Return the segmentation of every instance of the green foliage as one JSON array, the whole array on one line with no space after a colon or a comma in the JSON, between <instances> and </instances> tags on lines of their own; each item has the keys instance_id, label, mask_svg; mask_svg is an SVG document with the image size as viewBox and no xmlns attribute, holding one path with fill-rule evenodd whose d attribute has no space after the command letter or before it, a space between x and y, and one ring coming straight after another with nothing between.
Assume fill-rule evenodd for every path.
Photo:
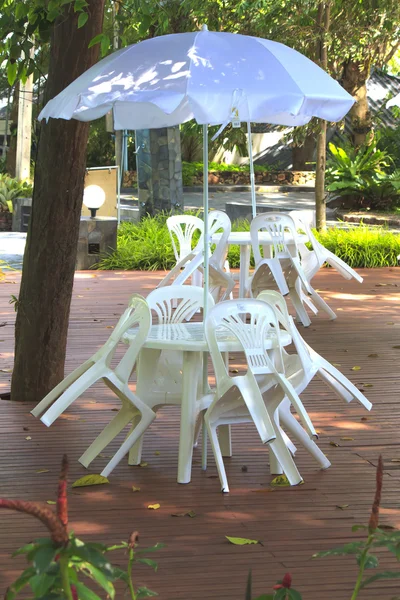
<instances>
[{"instance_id":1,"label":"green foliage","mask_svg":"<svg viewBox=\"0 0 400 600\"><path fill-rule=\"evenodd\" d=\"M373 140L369 140L358 149L345 141L340 147L330 142L329 147L330 153L327 163L326 177L327 189L334 197L341 197L350 196L355 198L358 206L383 209L395 206L400 199L400 171L388 172L389 167L393 164L387 151L378 147L380 136L376 135Z\"/></svg>"},{"instance_id":2,"label":"green foliage","mask_svg":"<svg viewBox=\"0 0 400 600\"><path fill-rule=\"evenodd\" d=\"M396 169L400 167L400 118L398 123L395 128L388 127L384 127L379 130L379 137L377 145L377 148L386 152L392 159L393 165Z\"/></svg>"},{"instance_id":3,"label":"green foliage","mask_svg":"<svg viewBox=\"0 0 400 600\"><path fill-rule=\"evenodd\" d=\"M12 178L5 174L1 174L0 177L0 204L3 208L12 212L12 199L19 197L31 197L33 190L32 185L27 181L23 181L21 182L16 179Z\"/></svg>"},{"instance_id":4,"label":"green foliage","mask_svg":"<svg viewBox=\"0 0 400 600\"><path fill-rule=\"evenodd\" d=\"M393 267L398 264L397 257L400 253L400 235L391 232L384 228L378 227L373 228L365 225L358 226L348 230L337 228L330 228L325 232L314 232L318 240L328 249L341 258L353 268L373 268L389 266Z\"/></svg>"},{"instance_id":5,"label":"green foliage","mask_svg":"<svg viewBox=\"0 0 400 600\"><path fill-rule=\"evenodd\" d=\"M197 176L201 176L203 173L203 162L186 162L182 161L182 171L183 185L188 186L193 185L193 179ZM226 172L237 173L241 172L245 173L249 173L249 165L240 165L211 162L208 164L209 172L216 173ZM275 170L276 167L269 165L254 165L255 172L267 172Z\"/></svg>"}]
</instances>

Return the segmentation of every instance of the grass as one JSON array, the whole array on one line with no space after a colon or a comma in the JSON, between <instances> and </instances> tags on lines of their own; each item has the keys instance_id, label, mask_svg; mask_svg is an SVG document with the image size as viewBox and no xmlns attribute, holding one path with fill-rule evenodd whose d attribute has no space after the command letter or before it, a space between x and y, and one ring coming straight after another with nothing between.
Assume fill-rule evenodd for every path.
<instances>
[{"instance_id":1,"label":"grass","mask_svg":"<svg viewBox=\"0 0 400 600\"><path fill-rule=\"evenodd\" d=\"M203 174L203 162L182 162L182 173L183 183L185 186L192 185L194 177ZM233 172L231 173L245 172L249 173L249 165L239 165L210 162L208 167L210 172ZM255 172L266 172L276 170L273 166L267 165L254 165Z\"/></svg>"},{"instance_id":2,"label":"grass","mask_svg":"<svg viewBox=\"0 0 400 600\"><path fill-rule=\"evenodd\" d=\"M102 257L96 268L103 270L137 270L141 271L170 270L175 264L175 259L166 223L167 214L161 214L154 218L148 217L137 223L125 222L121 224L118 231L117 250ZM384 228L362 225L347 230L335 228L330 229L325 233L316 233L317 237L322 244L354 268L366 267L371 268L397 265L397 257L400 253L400 236ZM240 251L239 246L230 246L228 256L229 263L232 268L238 268L240 264ZM235 221L232 226L232 231L249 231L251 224L247 221Z\"/></svg>"}]
</instances>

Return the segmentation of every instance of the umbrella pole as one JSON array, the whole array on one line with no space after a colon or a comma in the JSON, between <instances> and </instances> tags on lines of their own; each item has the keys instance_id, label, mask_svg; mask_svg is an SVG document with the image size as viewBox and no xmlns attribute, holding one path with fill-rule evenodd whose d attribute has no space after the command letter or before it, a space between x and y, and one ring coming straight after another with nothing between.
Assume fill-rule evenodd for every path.
<instances>
[{"instance_id":1,"label":"umbrella pole","mask_svg":"<svg viewBox=\"0 0 400 600\"><path fill-rule=\"evenodd\" d=\"M254 169L253 157L252 146L252 139L251 126L250 122L247 122L248 146L249 159L250 175L251 194L252 208L252 217L255 218L257 213L256 200L255 182Z\"/></svg>"},{"instance_id":2,"label":"umbrella pole","mask_svg":"<svg viewBox=\"0 0 400 600\"><path fill-rule=\"evenodd\" d=\"M203 319L204 325L208 312L209 273L209 230L208 213L209 209L208 204L208 125L204 123L203 128L203 197L204 241L204 254L203 269L204 291L204 298ZM207 465L207 432L204 419L204 412L202 415L202 469L206 471ZM209 393L208 382L208 352L203 352L203 394Z\"/></svg>"}]
</instances>

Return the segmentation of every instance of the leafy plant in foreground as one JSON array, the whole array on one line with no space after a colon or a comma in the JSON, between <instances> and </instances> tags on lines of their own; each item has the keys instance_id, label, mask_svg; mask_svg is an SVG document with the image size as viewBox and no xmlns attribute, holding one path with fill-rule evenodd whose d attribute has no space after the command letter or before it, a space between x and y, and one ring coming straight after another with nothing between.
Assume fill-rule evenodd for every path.
<instances>
[{"instance_id":1,"label":"leafy plant in foreground","mask_svg":"<svg viewBox=\"0 0 400 600\"><path fill-rule=\"evenodd\" d=\"M28 567L8 589L4 600L14 600L18 594L29 586L35 599L48 600L101 600L101 598L87 586L88 580L96 583L113 600L115 596L114 582L121 581L125 583L131 599L135 600L158 595L145 587L135 589L132 577L132 569L135 563L142 563L157 569L157 564L150 559L142 557L143 553L155 551L163 546L159 544L145 550L137 550L138 532L132 533L128 541L110 547L95 543L85 543L68 531L67 479L68 465L67 457L64 456L59 480L56 507L56 512L40 503L15 500L0 499L0 507L29 514L40 520L49 530L50 538L42 538L28 544L16 551L13 556L25 555L29 563ZM111 564L106 554L111 551L124 549L128 555L128 562L126 570Z\"/></svg>"},{"instance_id":2,"label":"leafy plant in foreground","mask_svg":"<svg viewBox=\"0 0 400 600\"><path fill-rule=\"evenodd\" d=\"M21 182L8 176L9 175L2 174L0 177L0 206L5 210L13 211L12 200L17 197L29 197L32 193L33 189L31 184L25 180Z\"/></svg>"},{"instance_id":3,"label":"leafy plant in foreground","mask_svg":"<svg viewBox=\"0 0 400 600\"><path fill-rule=\"evenodd\" d=\"M315 557L320 557L344 555L352 555L356 558L359 568L357 580L350 600L356 600L359 596L359 592L367 586L372 583L380 580L400 578L400 571L385 571L376 573L370 576L365 576L365 571L371 569L377 568L379 563L377 556L372 553L374 549L385 547L400 561L400 531L396 530L379 528L379 516L383 479L383 461L381 455L378 462L376 477L376 491L368 526L360 525L353 526L352 531L365 530L367 534L366 540L348 543L343 546L316 554Z\"/></svg>"},{"instance_id":4,"label":"leafy plant in foreground","mask_svg":"<svg viewBox=\"0 0 400 600\"><path fill-rule=\"evenodd\" d=\"M252 597L252 574L251 569L249 572L246 589L245 600L302 600L302 596L299 592L292 588L292 578L289 572L285 574L282 580L278 581L276 585L273 588L273 594L263 594L254 599Z\"/></svg>"}]
</instances>

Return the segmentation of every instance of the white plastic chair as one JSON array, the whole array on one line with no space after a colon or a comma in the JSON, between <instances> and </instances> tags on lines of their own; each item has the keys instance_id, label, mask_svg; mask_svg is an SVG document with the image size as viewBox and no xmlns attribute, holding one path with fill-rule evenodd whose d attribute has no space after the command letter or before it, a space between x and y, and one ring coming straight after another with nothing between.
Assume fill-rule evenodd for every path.
<instances>
[{"instance_id":1,"label":"white plastic chair","mask_svg":"<svg viewBox=\"0 0 400 600\"><path fill-rule=\"evenodd\" d=\"M263 443L268 443L272 454L285 473L292 486L300 483L302 479L290 454L280 427L275 422L276 413L282 400L287 396L293 404L310 436L317 435L300 399L284 374L283 360L276 360L281 352L278 322L274 310L259 300L239 300L221 303L215 306L210 312L205 325L206 336L215 372L217 387L216 395L210 407L205 414L205 421L217 465L222 491L229 491L217 430L218 426L253 421ZM248 369L245 375L232 377L218 346L217 333L221 328L226 330L235 336L241 344L247 363ZM269 377L273 385L281 388L281 394L262 397L257 380L257 376ZM272 333L276 338L275 365L266 352L266 340ZM246 323L242 316L250 317L250 324Z\"/></svg>"},{"instance_id":2,"label":"white plastic chair","mask_svg":"<svg viewBox=\"0 0 400 600\"><path fill-rule=\"evenodd\" d=\"M107 342L89 359L69 375L48 394L32 411L33 416L39 416L44 410L48 409L41 418L42 422L49 426L81 395L92 385L100 379L114 392L121 401L121 408L103 432L91 446L87 457L91 453L95 455L129 423L133 414L137 415L138 425L131 437L134 443L135 439L141 436L155 418L155 413L135 394L130 390L128 383L129 378L134 368L138 354L148 335L151 323L151 315L147 304L143 297L137 295L133 295L126 310L123 314ZM115 368L111 368L111 363L118 345L122 337L127 330L137 325L137 334L134 341L128 346L123 357Z\"/></svg>"},{"instance_id":3,"label":"white plastic chair","mask_svg":"<svg viewBox=\"0 0 400 600\"><path fill-rule=\"evenodd\" d=\"M143 402L152 412L165 405L180 405L182 394L182 352L179 348L180 326L186 319L204 307L204 292L202 288L191 286L174 286L153 290L146 299L149 309L154 313L153 324L166 325L173 325L171 344L171 350L165 351L143 348L138 358L137 373L138 378L136 392ZM107 477L124 456L129 452L129 465L140 465L142 452L143 436L134 436L139 420L139 416L135 411L131 411L129 420L122 424L119 430L114 429L112 439L102 433L81 458L80 462L87 467L90 463L106 446L117 435L121 432L127 423L131 421L131 431L127 438L113 458L103 470L101 474ZM196 381L192 384L198 388L198 404L196 408L196 415L203 411L211 401L211 396L203 395L201 373ZM214 304L213 298L209 294L208 303L211 308ZM187 427L188 433L191 427Z\"/></svg>"},{"instance_id":4,"label":"white plastic chair","mask_svg":"<svg viewBox=\"0 0 400 600\"><path fill-rule=\"evenodd\" d=\"M209 258L209 282L210 290L215 302L223 300L231 294L235 285L235 281L227 270L229 266L226 261L228 246L228 240L231 230L231 223L229 217L223 211L211 211L208 216L209 220L209 240L216 233L222 229L222 234ZM202 245L198 244L195 249L178 263L166 276L158 285L159 288L170 285L182 285L198 270L202 273L204 257ZM221 288L226 288L221 297Z\"/></svg>"},{"instance_id":5,"label":"white plastic chair","mask_svg":"<svg viewBox=\"0 0 400 600\"><path fill-rule=\"evenodd\" d=\"M313 222L309 215L309 211L292 211L288 214L293 218L297 229L301 229L305 232L312 247L310 251L304 243L298 245L302 266L311 288L311 281L316 274L323 266L326 263L338 271L345 279L350 280L352 277L362 284L363 279L359 274L342 260L322 245L315 237L312 231ZM300 281L296 278L293 284L293 278L291 278L289 286L293 289L291 297L297 312L301 314L302 321L307 319L303 305L305 304L315 313L320 309L324 311L331 319L335 319L336 315L326 302L317 293L313 288L311 298L306 296L301 288Z\"/></svg>"},{"instance_id":6,"label":"white plastic chair","mask_svg":"<svg viewBox=\"0 0 400 600\"><path fill-rule=\"evenodd\" d=\"M284 349L283 353L286 375L299 394L306 388L315 375L319 376L339 398L349 402L356 398L368 411L372 408L371 402L341 372L309 346L300 334L291 316L289 316L286 303L283 297L276 291L269 290L262 292L257 299L265 302L274 307L278 316L281 326L289 332L295 346L297 354L289 356Z\"/></svg>"},{"instance_id":7,"label":"white plastic chair","mask_svg":"<svg viewBox=\"0 0 400 600\"><path fill-rule=\"evenodd\" d=\"M203 244L204 223L200 218L193 215L175 215L168 218L166 222L169 232L174 253L177 264L193 252L193 237L196 231L200 232L200 236L195 248L201 249ZM202 277L200 271L195 271L192 276L192 285L202 286Z\"/></svg>"}]
</instances>

